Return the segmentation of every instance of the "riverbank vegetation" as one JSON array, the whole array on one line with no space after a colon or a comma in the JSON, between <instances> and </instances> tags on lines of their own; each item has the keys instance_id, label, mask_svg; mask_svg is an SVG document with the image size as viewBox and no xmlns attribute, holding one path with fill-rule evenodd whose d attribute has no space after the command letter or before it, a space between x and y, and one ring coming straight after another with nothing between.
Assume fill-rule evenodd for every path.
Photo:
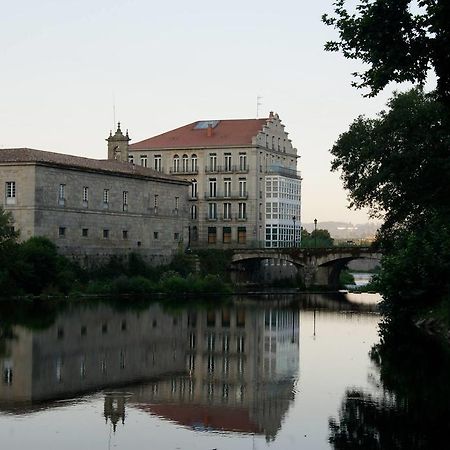
<instances>
[{"instance_id":1,"label":"riverbank vegetation","mask_svg":"<svg viewBox=\"0 0 450 450\"><path fill-rule=\"evenodd\" d=\"M101 295L145 295L157 293L172 294L222 294L231 292L226 271L228 255L222 252L221 255L205 251L194 258L190 255L179 254L174 257L170 264L153 267L148 265L137 253L122 257L113 257L104 263L84 268L68 258L58 254L56 245L45 237L33 237L23 242L18 242L18 233L14 232L11 214L0 209L0 297L16 296Z\"/></svg>"},{"instance_id":2,"label":"riverbank vegetation","mask_svg":"<svg viewBox=\"0 0 450 450\"><path fill-rule=\"evenodd\" d=\"M407 92L393 94L386 107L376 118L358 117L338 139L331 150L333 156L332 171L340 171L344 186L349 192L350 206L357 208L368 207L373 218L383 219L383 223L378 234L376 244L384 253L380 272L375 279L384 299L383 312L391 317L406 315L415 320L420 316L447 309L450 295L450 185L448 181L450 177L450 54L448 50L449 29L445 17L449 16L450 6L449 2L422 0L418 2L420 9L413 8L413 1L379 0L359 1L355 10L344 0L338 0L334 3L334 13L323 17L324 22L338 31L339 39L326 43L326 50L342 52L346 58L362 60L366 65L366 71L356 75L355 87L368 89L367 96L374 96L390 83L407 81L417 85ZM436 89L427 93L423 90L430 68L434 70L437 82Z\"/></svg>"}]
</instances>

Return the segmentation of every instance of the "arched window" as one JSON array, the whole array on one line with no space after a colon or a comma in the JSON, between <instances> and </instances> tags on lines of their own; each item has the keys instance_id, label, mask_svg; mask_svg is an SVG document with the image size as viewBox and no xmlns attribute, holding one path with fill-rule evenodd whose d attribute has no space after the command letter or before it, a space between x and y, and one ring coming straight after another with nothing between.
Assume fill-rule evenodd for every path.
<instances>
[{"instance_id":1,"label":"arched window","mask_svg":"<svg viewBox=\"0 0 450 450\"><path fill-rule=\"evenodd\" d=\"M197 218L197 207L196 205L192 205L191 208L191 218L192 220L196 220Z\"/></svg>"},{"instance_id":2,"label":"arched window","mask_svg":"<svg viewBox=\"0 0 450 450\"><path fill-rule=\"evenodd\" d=\"M198 168L197 165L198 161L196 153L191 156L191 171L193 172L197 172Z\"/></svg>"},{"instance_id":3,"label":"arched window","mask_svg":"<svg viewBox=\"0 0 450 450\"><path fill-rule=\"evenodd\" d=\"M269 137L266 133L265 138L265 147L268 148L269 142Z\"/></svg>"},{"instance_id":4,"label":"arched window","mask_svg":"<svg viewBox=\"0 0 450 450\"><path fill-rule=\"evenodd\" d=\"M280 143L281 139L279 136L278 141L278 149L280 152L281 148Z\"/></svg>"},{"instance_id":5,"label":"arched window","mask_svg":"<svg viewBox=\"0 0 450 450\"><path fill-rule=\"evenodd\" d=\"M174 173L179 172L179 157L178 155L174 155L173 162L173 171Z\"/></svg>"},{"instance_id":6,"label":"arched window","mask_svg":"<svg viewBox=\"0 0 450 450\"><path fill-rule=\"evenodd\" d=\"M276 137L272 136L272 149L275 149L275 138Z\"/></svg>"},{"instance_id":7,"label":"arched window","mask_svg":"<svg viewBox=\"0 0 450 450\"><path fill-rule=\"evenodd\" d=\"M184 172L188 172L188 159L189 161L188 155L184 154L182 157L182 171Z\"/></svg>"}]
</instances>

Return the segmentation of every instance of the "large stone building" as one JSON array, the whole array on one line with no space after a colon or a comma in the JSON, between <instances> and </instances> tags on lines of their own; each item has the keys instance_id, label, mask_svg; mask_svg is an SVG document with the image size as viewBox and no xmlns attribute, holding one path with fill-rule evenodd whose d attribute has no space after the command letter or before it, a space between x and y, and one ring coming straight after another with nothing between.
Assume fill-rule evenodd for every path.
<instances>
[{"instance_id":1,"label":"large stone building","mask_svg":"<svg viewBox=\"0 0 450 450\"><path fill-rule=\"evenodd\" d=\"M12 212L16 226L20 231L21 240L34 236L45 236L56 243L61 253L83 261L102 259L119 254L138 253L151 263L167 262L174 253L188 246L188 197L189 183L144 167L126 162L127 155L120 157L120 152L126 152L129 139L128 134L124 136L119 127L115 135L108 138L108 160L98 160L24 148L0 149L0 194L3 208Z\"/></svg>"},{"instance_id":2,"label":"large stone building","mask_svg":"<svg viewBox=\"0 0 450 450\"><path fill-rule=\"evenodd\" d=\"M190 202L190 240L192 246L207 246L220 248L233 247L286 247L299 245L301 223L300 216L301 178L297 168L297 153L278 115L271 113L268 118L260 119L198 121L130 145L128 159L138 166L150 167L158 172L172 175L191 182ZM109 153L109 157L124 160L126 152L116 146Z\"/></svg>"}]
</instances>

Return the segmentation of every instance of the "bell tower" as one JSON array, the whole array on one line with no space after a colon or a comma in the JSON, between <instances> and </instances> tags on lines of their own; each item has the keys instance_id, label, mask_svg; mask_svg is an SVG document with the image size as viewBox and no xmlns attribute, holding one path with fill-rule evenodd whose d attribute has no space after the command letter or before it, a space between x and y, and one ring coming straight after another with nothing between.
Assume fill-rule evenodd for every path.
<instances>
[{"instance_id":1,"label":"bell tower","mask_svg":"<svg viewBox=\"0 0 450 450\"><path fill-rule=\"evenodd\" d=\"M120 126L120 122L118 122L118 126L116 131L113 136L111 131L109 136L106 140L108 143L108 160L116 160L124 162L128 162L128 156L129 142L130 140L127 129L125 136L122 132Z\"/></svg>"}]
</instances>

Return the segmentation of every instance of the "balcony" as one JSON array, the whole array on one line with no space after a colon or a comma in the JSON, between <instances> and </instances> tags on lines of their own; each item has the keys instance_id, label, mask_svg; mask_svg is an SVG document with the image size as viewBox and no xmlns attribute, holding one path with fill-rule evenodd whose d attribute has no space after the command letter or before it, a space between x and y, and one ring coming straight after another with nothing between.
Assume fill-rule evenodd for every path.
<instances>
[{"instance_id":1,"label":"balcony","mask_svg":"<svg viewBox=\"0 0 450 450\"><path fill-rule=\"evenodd\" d=\"M241 173L239 174L248 173L249 169L248 165L244 166L235 165L231 166L227 166L217 165L213 167L209 166L205 166L205 172L206 174L217 173L229 173L227 174L236 173Z\"/></svg>"},{"instance_id":2,"label":"balcony","mask_svg":"<svg viewBox=\"0 0 450 450\"><path fill-rule=\"evenodd\" d=\"M177 170L173 170L175 169L172 167L169 169L169 173L173 175L197 175L198 173L198 169L190 170L191 169L185 170L181 169Z\"/></svg>"},{"instance_id":3,"label":"balcony","mask_svg":"<svg viewBox=\"0 0 450 450\"><path fill-rule=\"evenodd\" d=\"M215 195L211 195L209 192L205 192L204 195L204 199L207 200L247 200L248 198L248 192L244 192L236 194L226 195L225 194L220 192Z\"/></svg>"},{"instance_id":4,"label":"balcony","mask_svg":"<svg viewBox=\"0 0 450 450\"><path fill-rule=\"evenodd\" d=\"M297 179L301 180L301 172L294 169L292 169L280 166L279 166L274 165L267 168L266 173L272 175L278 175L289 178Z\"/></svg>"}]
</instances>

